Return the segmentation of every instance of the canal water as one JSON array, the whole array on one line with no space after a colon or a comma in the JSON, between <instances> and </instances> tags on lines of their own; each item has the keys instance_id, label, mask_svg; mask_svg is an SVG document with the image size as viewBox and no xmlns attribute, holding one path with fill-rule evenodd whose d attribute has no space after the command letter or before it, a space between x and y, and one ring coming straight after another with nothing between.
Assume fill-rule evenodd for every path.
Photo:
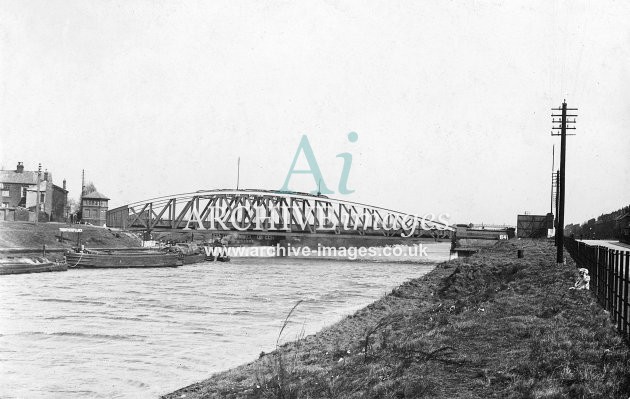
<instances>
[{"instance_id":1,"label":"canal water","mask_svg":"<svg viewBox=\"0 0 630 399\"><path fill-rule=\"evenodd\" d=\"M406 280L420 276L431 270L435 262L448 259L449 243L431 246L428 257L417 263L400 262L404 257L364 261L282 258L239 258L227 263L204 263L164 269L75 269L64 272L0 276L0 398L153 398L207 377L211 374L256 359L261 351L273 350L283 321L297 301L302 300L292 317L290 326L283 334L281 342L294 340L303 328L306 334L315 332L381 297Z\"/></svg>"}]
</instances>

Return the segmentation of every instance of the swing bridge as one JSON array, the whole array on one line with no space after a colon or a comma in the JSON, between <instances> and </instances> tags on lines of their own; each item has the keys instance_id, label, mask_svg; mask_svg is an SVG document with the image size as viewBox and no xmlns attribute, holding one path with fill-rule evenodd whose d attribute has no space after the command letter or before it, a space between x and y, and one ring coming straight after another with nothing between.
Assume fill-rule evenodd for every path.
<instances>
[{"instance_id":1,"label":"swing bridge","mask_svg":"<svg viewBox=\"0 0 630 399\"><path fill-rule=\"evenodd\" d=\"M238 190L207 190L154 198L125 205L109 210L106 218L108 227L130 230L155 231L189 231L214 233L222 235L238 233L288 237L305 236L319 237L414 238L449 238L453 230L449 225L432 217L419 216L374 206L305 193L242 189Z\"/></svg>"}]
</instances>

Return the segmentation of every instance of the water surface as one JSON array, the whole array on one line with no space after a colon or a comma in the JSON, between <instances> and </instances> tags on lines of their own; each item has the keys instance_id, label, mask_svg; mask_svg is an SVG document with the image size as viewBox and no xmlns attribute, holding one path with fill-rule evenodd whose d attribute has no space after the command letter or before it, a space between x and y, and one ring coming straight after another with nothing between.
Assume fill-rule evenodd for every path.
<instances>
[{"instance_id":1,"label":"water surface","mask_svg":"<svg viewBox=\"0 0 630 399\"><path fill-rule=\"evenodd\" d=\"M335 322L389 292L392 288L409 279L421 276L433 267L433 263L368 262L319 259L269 258L263 259L241 258L228 263L202 263L178 268L74 270L66 272L0 276L0 397L57 398L145 398L156 397L205 378L210 374L257 358L260 352L273 350L283 319L298 300L303 300L292 318L293 323L283 336L283 341L294 340L302 328L309 334ZM448 258L448 243L431 252L433 260Z\"/></svg>"}]
</instances>

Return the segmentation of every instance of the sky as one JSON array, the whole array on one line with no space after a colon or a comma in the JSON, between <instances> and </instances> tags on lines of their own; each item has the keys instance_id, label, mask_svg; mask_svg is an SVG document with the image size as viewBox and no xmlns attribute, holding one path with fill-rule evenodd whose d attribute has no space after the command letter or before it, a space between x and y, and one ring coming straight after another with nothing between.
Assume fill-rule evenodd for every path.
<instances>
[{"instance_id":1,"label":"sky","mask_svg":"<svg viewBox=\"0 0 630 399\"><path fill-rule=\"evenodd\" d=\"M99 191L111 198L110 207L150 198L205 189L235 188L240 157L240 188L281 189L303 137L307 138L326 186L334 192L328 196L416 214L447 213L455 223L516 224L517 213L549 213L553 144L558 162L560 138L551 136L551 109L565 101L578 111L576 135L567 138L566 223L581 222L630 204L630 3L618 1L365 1L361 2L221 1L0 1L0 167L12 170L19 160L31 171L40 163L52 173L56 185L66 178L71 197L79 198L82 169ZM298 191L313 191L318 185L311 175L291 175L288 188ZM346 195L338 189L343 166L342 152L351 155ZM310 166L301 152L295 168ZM356 141L349 140L349 132L356 132Z\"/></svg>"}]
</instances>

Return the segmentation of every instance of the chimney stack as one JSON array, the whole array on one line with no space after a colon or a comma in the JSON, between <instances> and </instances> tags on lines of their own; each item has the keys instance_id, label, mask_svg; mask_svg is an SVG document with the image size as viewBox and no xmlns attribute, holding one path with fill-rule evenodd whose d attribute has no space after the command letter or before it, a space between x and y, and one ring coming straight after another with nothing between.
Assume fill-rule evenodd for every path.
<instances>
[{"instance_id":1,"label":"chimney stack","mask_svg":"<svg viewBox=\"0 0 630 399\"><path fill-rule=\"evenodd\" d=\"M44 179L42 180L47 181L48 181L48 173L47 168L44 173Z\"/></svg>"},{"instance_id":2,"label":"chimney stack","mask_svg":"<svg viewBox=\"0 0 630 399\"><path fill-rule=\"evenodd\" d=\"M16 169L17 174L18 173L22 173L24 169L23 162L18 162Z\"/></svg>"},{"instance_id":3,"label":"chimney stack","mask_svg":"<svg viewBox=\"0 0 630 399\"><path fill-rule=\"evenodd\" d=\"M66 190L66 179L64 179L63 182L63 189Z\"/></svg>"}]
</instances>

